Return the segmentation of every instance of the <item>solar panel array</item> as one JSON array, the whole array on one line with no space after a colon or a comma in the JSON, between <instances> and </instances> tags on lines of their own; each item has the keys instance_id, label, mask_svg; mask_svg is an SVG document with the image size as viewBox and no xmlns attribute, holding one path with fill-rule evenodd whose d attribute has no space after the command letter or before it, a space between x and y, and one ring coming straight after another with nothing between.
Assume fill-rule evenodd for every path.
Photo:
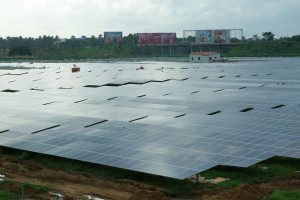
<instances>
[{"instance_id":1,"label":"solar panel array","mask_svg":"<svg viewBox=\"0 0 300 200\"><path fill-rule=\"evenodd\" d=\"M254 60L243 60L238 62L202 64L181 62L111 62L77 63L82 70L78 73L71 73L71 63L0 63L0 146L8 147L78 160L180 179L184 179L218 165L247 167L277 155L296 158L300 158L300 58L270 58ZM3 67L8 65L15 69Z\"/></svg>"}]
</instances>

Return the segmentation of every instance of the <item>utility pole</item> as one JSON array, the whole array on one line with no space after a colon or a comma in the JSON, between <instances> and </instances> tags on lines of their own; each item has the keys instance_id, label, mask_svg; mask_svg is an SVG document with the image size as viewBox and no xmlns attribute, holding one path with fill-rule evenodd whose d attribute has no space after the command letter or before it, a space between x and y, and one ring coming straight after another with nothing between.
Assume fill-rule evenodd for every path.
<instances>
[{"instance_id":1,"label":"utility pole","mask_svg":"<svg viewBox=\"0 0 300 200\"><path fill-rule=\"evenodd\" d=\"M24 200L24 188L23 183L21 187L22 191L22 200Z\"/></svg>"}]
</instances>

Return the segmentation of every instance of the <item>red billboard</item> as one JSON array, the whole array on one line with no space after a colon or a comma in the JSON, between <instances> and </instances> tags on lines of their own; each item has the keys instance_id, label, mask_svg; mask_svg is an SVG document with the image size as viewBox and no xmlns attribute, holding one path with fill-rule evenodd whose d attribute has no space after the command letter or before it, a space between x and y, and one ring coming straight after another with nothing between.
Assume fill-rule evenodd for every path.
<instances>
[{"instance_id":1,"label":"red billboard","mask_svg":"<svg viewBox=\"0 0 300 200\"><path fill-rule=\"evenodd\" d=\"M166 44L176 44L176 33L138 33L138 43L141 44L159 44L157 45Z\"/></svg>"}]
</instances>

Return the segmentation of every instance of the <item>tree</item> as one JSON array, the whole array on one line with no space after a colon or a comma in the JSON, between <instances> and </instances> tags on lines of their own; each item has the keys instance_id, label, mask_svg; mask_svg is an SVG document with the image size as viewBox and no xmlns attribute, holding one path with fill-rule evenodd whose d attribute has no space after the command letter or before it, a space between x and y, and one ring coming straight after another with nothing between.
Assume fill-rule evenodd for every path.
<instances>
[{"instance_id":1,"label":"tree","mask_svg":"<svg viewBox=\"0 0 300 200\"><path fill-rule=\"evenodd\" d=\"M10 50L9 52L9 56L19 55L24 56L22 55L27 55L31 56L32 54L31 50L28 48L24 46L18 46L20 47L15 47Z\"/></svg>"},{"instance_id":2,"label":"tree","mask_svg":"<svg viewBox=\"0 0 300 200\"><path fill-rule=\"evenodd\" d=\"M245 36L242 36L242 37L241 41L244 42L247 40Z\"/></svg>"},{"instance_id":3,"label":"tree","mask_svg":"<svg viewBox=\"0 0 300 200\"><path fill-rule=\"evenodd\" d=\"M276 36L271 32L264 32L262 35L263 39L266 40L270 40L268 41L274 40L274 36Z\"/></svg>"},{"instance_id":4,"label":"tree","mask_svg":"<svg viewBox=\"0 0 300 200\"><path fill-rule=\"evenodd\" d=\"M230 38L230 42L233 43L241 43L241 40L236 37L232 37L234 38Z\"/></svg>"},{"instance_id":5,"label":"tree","mask_svg":"<svg viewBox=\"0 0 300 200\"><path fill-rule=\"evenodd\" d=\"M300 35L295 35L291 37L290 40L291 41L296 42L300 42Z\"/></svg>"},{"instance_id":6,"label":"tree","mask_svg":"<svg viewBox=\"0 0 300 200\"><path fill-rule=\"evenodd\" d=\"M252 37L253 42L254 41L256 41L260 40L259 36L256 34L255 33Z\"/></svg>"},{"instance_id":7,"label":"tree","mask_svg":"<svg viewBox=\"0 0 300 200\"><path fill-rule=\"evenodd\" d=\"M193 36L189 36L185 39L189 42L194 43L195 41L195 37Z\"/></svg>"}]
</instances>

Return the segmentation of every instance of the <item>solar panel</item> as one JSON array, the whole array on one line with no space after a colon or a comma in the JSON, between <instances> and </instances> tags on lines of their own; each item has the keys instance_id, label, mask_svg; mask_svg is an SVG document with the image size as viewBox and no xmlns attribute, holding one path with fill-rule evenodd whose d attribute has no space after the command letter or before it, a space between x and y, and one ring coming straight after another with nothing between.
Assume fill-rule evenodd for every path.
<instances>
[{"instance_id":1,"label":"solar panel","mask_svg":"<svg viewBox=\"0 0 300 200\"><path fill-rule=\"evenodd\" d=\"M141 62L81 63L81 73L70 73L70 63L36 63L33 70L29 64L23 64L31 69L0 70L0 146L8 147L94 163L179 179L184 179L218 165L247 167L277 155L296 158L300 158L300 122L299 90L300 58L272 58L251 60L244 62L202 64L178 62ZM142 64L146 70L135 70Z\"/></svg>"}]
</instances>

